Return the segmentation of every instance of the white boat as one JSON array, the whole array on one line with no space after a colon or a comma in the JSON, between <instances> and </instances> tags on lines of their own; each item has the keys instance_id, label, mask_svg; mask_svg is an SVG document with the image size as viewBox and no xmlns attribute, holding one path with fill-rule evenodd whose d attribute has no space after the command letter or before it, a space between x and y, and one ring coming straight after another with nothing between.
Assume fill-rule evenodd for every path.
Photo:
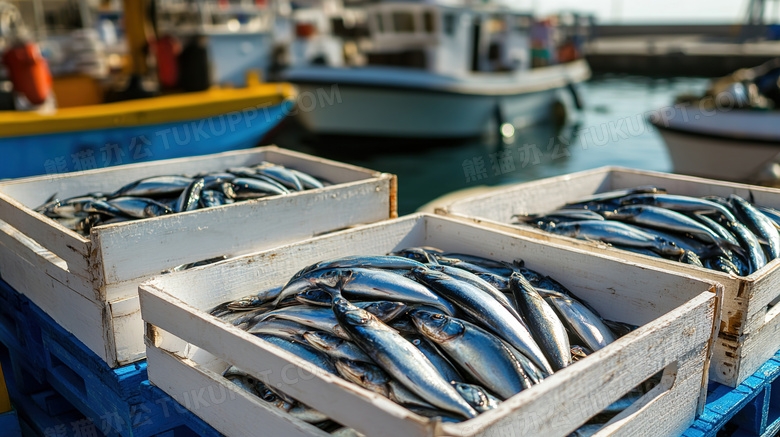
<instances>
[{"instance_id":1,"label":"white boat","mask_svg":"<svg viewBox=\"0 0 780 437\"><path fill-rule=\"evenodd\" d=\"M366 65L352 67L308 66L289 69L284 78L298 87L300 96L297 116L306 129L319 134L390 137L436 138L459 138L480 136L491 126L511 125L520 128L550 119L557 102L573 101L574 85L590 78L590 69L583 59L561 64L531 68L530 28L534 21L529 15L503 8L482 6L454 6L435 3L386 2L368 6L366 12L368 28Z\"/></svg>"},{"instance_id":2,"label":"white boat","mask_svg":"<svg viewBox=\"0 0 780 437\"><path fill-rule=\"evenodd\" d=\"M765 111L745 109L736 109L725 111L710 110L697 108L684 108L676 111L673 116L663 116L669 112L659 112L657 116L651 117L651 121L660 133L667 146L675 172L721 179L744 181L754 179L774 166L780 152L780 111Z\"/></svg>"},{"instance_id":3,"label":"white boat","mask_svg":"<svg viewBox=\"0 0 780 437\"><path fill-rule=\"evenodd\" d=\"M691 99L687 97L679 98L677 104L657 110L650 118L650 122L656 127L666 144L675 172L735 181L768 182L775 183L780 177L780 84L780 57L754 68L738 70L731 75L713 81L705 94L700 98Z\"/></svg>"}]
</instances>

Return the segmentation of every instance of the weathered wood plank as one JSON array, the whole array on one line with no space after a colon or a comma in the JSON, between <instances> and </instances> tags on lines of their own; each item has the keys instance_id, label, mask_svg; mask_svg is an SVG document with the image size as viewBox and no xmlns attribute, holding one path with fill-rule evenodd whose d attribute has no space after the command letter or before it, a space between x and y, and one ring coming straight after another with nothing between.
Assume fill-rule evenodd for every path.
<instances>
[{"instance_id":1,"label":"weathered wood plank","mask_svg":"<svg viewBox=\"0 0 780 437\"><path fill-rule=\"evenodd\" d=\"M67 263L69 271L73 274L91 280L92 276L89 263L90 247L89 241L52 220L25 207L20 203L12 198L0 193L0 219L37 242L50 251L61 258Z\"/></svg>"},{"instance_id":2,"label":"weathered wood plank","mask_svg":"<svg viewBox=\"0 0 780 437\"><path fill-rule=\"evenodd\" d=\"M36 242L0 220L0 242L25 261L35 267L28 274L48 275L86 298L96 302L99 297L91 282L81 276L71 274L67 269L67 264L60 258L41 246Z\"/></svg>"},{"instance_id":3,"label":"weathered wood plank","mask_svg":"<svg viewBox=\"0 0 780 437\"><path fill-rule=\"evenodd\" d=\"M380 180L351 182L321 190L255 200L214 208L99 228L93 233L95 246L99 248L106 285L131 280L145 279L160 272L164 269L225 254L233 256L314 236L321 233L358 224L385 220L389 215L389 176ZM112 300L123 296L108 295L107 299Z\"/></svg>"},{"instance_id":4,"label":"weathered wood plank","mask_svg":"<svg viewBox=\"0 0 780 437\"><path fill-rule=\"evenodd\" d=\"M103 307L98 305L77 293L48 275L35 274L36 270L34 266L18 256L6 246L0 243L0 274L3 280L16 290L29 298L60 325L73 334L91 350L110 365L116 366L116 354L113 343L107 340L112 334L108 316Z\"/></svg>"},{"instance_id":5,"label":"weathered wood plank","mask_svg":"<svg viewBox=\"0 0 780 437\"><path fill-rule=\"evenodd\" d=\"M147 355L149 376L156 381L156 385L196 415L211 425L224 435L235 437L253 437L259 434L274 436L316 436L325 437L331 435L314 426L296 419L274 408L270 408L251 395L226 380L219 375L190 362L186 362L180 358L150 345ZM248 416L259 420L247 421ZM186 391L177 391L182 387L187 387Z\"/></svg>"},{"instance_id":6,"label":"weathered wood plank","mask_svg":"<svg viewBox=\"0 0 780 437\"><path fill-rule=\"evenodd\" d=\"M155 326L207 351L249 373L268 385L276 387L298 400L322 412L340 423L346 423L363 433L381 436L414 435L427 435L428 421L418 417L388 399L342 380L300 360L293 355L254 336L203 313L198 313L192 308L182 311L186 304L162 293L140 293L143 319ZM151 372L150 381L156 384L154 378ZM362 419L348 420L354 416Z\"/></svg>"},{"instance_id":7,"label":"weathered wood plank","mask_svg":"<svg viewBox=\"0 0 780 437\"><path fill-rule=\"evenodd\" d=\"M286 386L292 396L359 430L373 430L372 435L387 427L398 435L499 435L510 427L516 435L565 435L645 379L670 365L674 383L639 402L629 419L610 426L617 434L627 435L643 427L650 431L662 412L666 423L656 435L675 435L693 419L700 403L713 330L720 287L697 279L559 246L555 246L447 219L418 215L319 237L190 271L160 276L139 286L144 321L157 327L152 345L182 357L184 363L208 363L212 354L260 377L297 362L248 334L205 313L216 304L283 283L298 269L320 260L350 254L382 254L401 247L426 245L507 260L524 257L528 266L554 276L608 317L645 326L610 346L506 401L500 408L458 425L443 425L441 429L425 427L415 415L407 417L393 405L363 398L362 391L326 376ZM211 354L199 354L190 344L202 349ZM350 406L348 413L334 406Z\"/></svg>"}]
</instances>

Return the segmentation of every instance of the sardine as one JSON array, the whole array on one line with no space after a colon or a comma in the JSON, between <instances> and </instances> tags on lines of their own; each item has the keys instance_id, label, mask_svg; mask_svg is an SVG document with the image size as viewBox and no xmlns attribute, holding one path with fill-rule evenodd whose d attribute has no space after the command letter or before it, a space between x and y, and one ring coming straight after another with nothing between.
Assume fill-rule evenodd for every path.
<instances>
[{"instance_id":1,"label":"sardine","mask_svg":"<svg viewBox=\"0 0 780 437\"><path fill-rule=\"evenodd\" d=\"M263 180L247 178L236 178L228 183L222 185L223 191L226 196L231 199L243 200L260 198L275 195L289 194L289 191L279 189L279 187Z\"/></svg>"},{"instance_id":2,"label":"sardine","mask_svg":"<svg viewBox=\"0 0 780 437\"><path fill-rule=\"evenodd\" d=\"M560 317L561 322L567 327L569 332L575 335L579 341L574 342L583 345L593 351L600 349L617 340L612 332L603 322L600 316L594 312L584 304L575 298L550 290L536 289L539 293L556 311Z\"/></svg>"},{"instance_id":3,"label":"sardine","mask_svg":"<svg viewBox=\"0 0 780 437\"><path fill-rule=\"evenodd\" d=\"M303 334L303 338L315 349L328 355L334 359L342 359L361 362L374 363L358 346L351 342L324 331L308 331Z\"/></svg>"},{"instance_id":4,"label":"sardine","mask_svg":"<svg viewBox=\"0 0 780 437\"><path fill-rule=\"evenodd\" d=\"M345 269L318 270L290 282L285 286L276 300L280 300L318 284L333 286L342 277L350 279L344 285L342 292L346 298L357 300L381 300L401 302L408 304L424 304L434 306L451 315L457 311L452 304L416 281L388 271L362 268L343 268Z\"/></svg>"},{"instance_id":5,"label":"sardine","mask_svg":"<svg viewBox=\"0 0 780 437\"><path fill-rule=\"evenodd\" d=\"M718 243L723 241L714 231L697 221L678 212L658 207L647 205L632 205L619 208L616 212L608 214L606 217L612 220L616 220L650 227L668 231L688 234L701 241L712 243Z\"/></svg>"},{"instance_id":6,"label":"sardine","mask_svg":"<svg viewBox=\"0 0 780 437\"><path fill-rule=\"evenodd\" d=\"M483 291L488 295L496 300L500 303L518 319L522 321L522 319L510 300L500 291L474 273L455 267L444 265L434 265L429 267L430 269L442 272L452 277L469 283Z\"/></svg>"},{"instance_id":7,"label":"sardine","mask_svg":"<svg viewBox=\"0 0 780 437\"><path fill-rule=\"evenodd\" d=\"M221 206L229 203L228 199L222 192L214 190L203 190L200 197L200 207L207 208Z\"/></svg>"},{"instance_id":8,"label":"sardine","mask_svg":"<svg viewBox=\"0 0 780 437\"><path fill-rule=\"evenodd\" d=\"M255 322L258 322L274 318L294 321L321 331L325 331L344 339L350 340L350 337L345 330L341 327L333 313L330 309L325 308L302 306L295 306L291 307L275 310L261 314Z\"/></svg>"},{"instance_id":9,"label":"sardine","mask_svg":"<svg viewBox=\"0 0 780 437\"><path fill-rule=\"evenodd\" d=\"M667 194L638 194L624 197L621 202L624 205L650 205L680 212L703 213L719 213L731 220L736 220L731 212L726 208L719 204L706 199L696 198L687 196Z\"/></svg>"},{"instance_id":10,"label":"sardine","mask_svg":"<svg viewBox=\"0 0 780 437\"><path fill-rule=\"evenodd\" d=\"M498 398L494 396L482 387L477 385L459 382L454 382L453 385L461 396L478 412L480 413L497 408L501 402Z\"/></svg>"},{"instance_id":11,"label":"sardine","mask_svg":"<svg viewBox=\"0 0 780 437\"><path fill-rule=\"evenodd\" d=\"M756 271L763 267L767 262L764 252L756 236L744 225L737 221L721 221L721 224L732 232L737 238L742 246L747 252L750 264L749 269L751 273Z\"/></svg>"},{"instance_id":12,"label":"sardine","mask_svg":"<svg viewBox=\"0 0 780 437\"><path fill-rule=\"evenodd\" d=\"M151 199L132 197L118 197L107 202L127 216L140 219L161 216L175 212L163 204Z\"/></svg>"},{"instance_id":13,"label":"sardine","mask_svg":"<svg viewBox=\"0 0 780 437\"><path fill-rule=\"evenodd\" d=\"M407 258L395 256L348 256L342 258L316 263L306 267L295 274L290 281L291 282L307 273L323 269L352 268L394 269L407 270L418 267L425 267L425 265L419 262Z\"/></svg>"},{"instance_id":14,"label":"sardine","mask_svg":"<svg viewBox=\"0 0 780 437\"><path fill-rule=\"evenodd\" d=\"M544 229L549 232L560 235L587 240L595 240L617 245L641 248L646 248L665 256L681 256L684 251L673 243L654 235L649 234L627 224L607 220L605 221L584 221L563 223Z\"/></svg>"},{"instance_id":15,"label":"sardine","mask_svg":"<svg viewBox=\"0 0 780 437\"><path fill-rule=\"evenodd\" d=\"M298 178L304 189L313 189L324 188L325 185L319 180L311 175L302 172L294 169L288 169L294 176Z\"/></svg>"},{"instance_id":16,"label":"sardine","mask_svg":"<svg viewBox=\"0 0 780 437\"><path fill-rule=\"evenodd\" d=\"M742 220L753 233L762 237L768 242L770 259L774 259L780 257L780 234L774 225L772 221L749 203L737 195L731 194L730 199Z\"/></svg>"},{"instance_id":17,"label":"sardine","mask_svg":"<svg viewBox=\"0 0 780 437\"><path fill-rule=\"evenodd\" d=\"M303 191L304 188L302 183L295 173L292 173L289 169L272 163L265 162L263 163L252 167L260 174L267 176L288 188L297 191Z\"/></svg>"},{"instance_id":18,"label":"sardine","mask_svg":"<svg viewBox=\"0 0 780 437\"><path fill-rule=\"evenodd\" d=\"M476 417L476 412L439 373L422 352L391 328L381 322L373 315L352 305L343 297L334 298L333 311L341 325L358 345L384 370L413 393L439 408L459 414L467 418Z\"/></svg>"},{"instance_id":19,"label":"sardine","mask_svg":"<svg viewBox=\"0 0 780 437\"><path fill-rule=\"evenodd\" d=\"M565 327L553 309L527 280L521 274L515 273L510 278L510 287L520 310L524 316L529 329L550 363L554 370L559 370L571 364L571 355L569 342Z\"/></svg>"},{"instance_id":20,"label":"sardine","mask_svg":"<svg viewBox=\"0 0 780 437\"><path fill-rule=\"evenodd\" d=\"M494 332L528 357L536 365L547 372L552 373L552 369L540 348L524 324L522 323L495 299L485 299L483 291L470 284L460 281L440 272L425 268L425 269L412 269L413 274L422 282L442 296L456 304L484 328Z\"/></svg>"},{"instance_id":21,"label":"sardine","mask_svg":"<svg viewBox=\"0 0 780 437\"><path fill-rule=\"evenodd\" d=\"M441 314L418 310L410 314L420 333L440 347L447 355L451 359L472 378L495 393L501 398L506 399L528 387L519 363L512 354L499 339L476 325Z\"/></svg>"},{"instance_id":22,"label":"sardine","mask_svg":"<svg viewBox=\"0 0 780 437\"><path fill-rule=\"evenodd\" d=\"M286 340L276 336L265 334L258 334L256 337L295 355L313 365L331 374L337 375L336 367L326 355L307 345L297 342Z\"/></svg>"},{"instance_id":23,"label":"sardine","mask_svg":"<svg viewBox=\"0 0 780 437\"><path fill-rule=\"evenodd\" d=\"M457 381L463 381L464 379L447 358L441 355L438 349L432 345L416 332L413 334L402 334L406 339L420 350L429 360L444 378L446 380L450 382Z\"/></svg>"},{"instance_id":24,"label":"sardine","mask_svg":"<svg viewBox=\"0 0 780 437\"><path fill-rule=\"evenodd\" d=\"M192 182L192 178L181 176L172 175L170 176L157 176L143 179L132 182L124 186L108 196L111 199L124 196L141 197L159 197L174 196L178 194L182 191Z\"/></svg>"}]
</instances>

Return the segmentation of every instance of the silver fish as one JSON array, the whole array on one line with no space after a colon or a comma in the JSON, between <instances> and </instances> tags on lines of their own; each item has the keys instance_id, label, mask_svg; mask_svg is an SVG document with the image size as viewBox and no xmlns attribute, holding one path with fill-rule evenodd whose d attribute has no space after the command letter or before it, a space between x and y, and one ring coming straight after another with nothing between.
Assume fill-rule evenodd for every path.
<instances>
[{"instance_id":1,"label":"silver fish","mask_svg":"<svg viewBox=\"0 0 780 437\"><path fill-rule=\"evenodd\" d=\"M459 382L455 382L453 385L461 396L478 412L481 413L498 407L501 402L499 399L488 392L484 388L477 385Z\"/></svg>"},{"instance_id":2,"label":"silver fish","mask_svg":"<svg viewBox=\"0 0 780 437\"><path fill-rule=\"evenodd\" d=\"M214 190L203 190L201 194L200 201L200 206L205 208L221 206L229 203L229 200L222 192Z\"/></svg>"},{"instance_id":3,"label":"silver fish","mask_svg":"<svg viewBox=\"0 0 780 437\"><path fill-rule=\"evenodd\" d=\"M303 191L304 189L303 185L299 178L287 168L275 164L264 162L259 165L253 167L259 174L264 175L274 180L288 188L297 191Z\"/></svg>"},{"instance_id":4,"label":"silver fish","mask_svg":"<svg viewBox=\"0 0 780 437\"><path fill-rule=\"evenodd\" d=\"M735 235L740 242L742 247L746 250L750 261L749 271L754 272L766 265L767 261L758 239L748 228L738 221L722 221L721 223Z\"/></svg>"},{"instance_id":5,"label":"silver fish","mask_svg":"<svg viewBox=\"0 0 780 437\"><path fill-rule=\"evenodd\" d=\"M607 220L605 221L584 221L563 223L543 228L552 233L581 239L601 241L612 244L624 246L650 249L657 253L667 256L681 256L684 251L673 243L654 235L649 234L627 224Z\"/></svg>"},{"instance_id":6,"label":"silver fish","mask_svg":"<svg viewBox=\"0 0 780 437\"><path fill-rule=\"evenodd\" d=\"M722 238L727 241L735 245L739 245L739 244L735 236L724 227L711 218L705 215L701 214L696 214L695 217L711 229Z\"/></svg>"},{"instance_id":7,"label":"silver fish","mask_svg":"<svg viewBox=\"0 0 780 437\"><path fill-rule=\"evenodd\" d=\"M527 385L524 381L522 369L512 353L508 350L500 340L481 328L468 322L449 317L443 314L424 311L415 311L410 315L421 334L438 345L459 367L463 369L474 379L504 399L508 398L523 390Z\"/></svg>"},{"instance_id":8,"label":"silver fish","mask_svg":"<svg viewBox=\"0 0 780 437\"><path fill-rule=\"evenodd\" d=\"M228 303L227 308L234 311L248 311L256 308L275 299L279 292L278 288L277 290L266 290L254 295L244 297Z\"/></svg>"},{"instance_id":9,"label":"silver fish","mask_svg":"<svg viewBox=\"0 0 780 437\"><path fill-rule=\"evenodd\" d=\"M737 195L731 194L730 199L743 221L753 233L762 237L768 242L769 250L772 259L780 257L780 234L774 225L772 221L749 203Z\"/></svg>"},{"instance_id":10,"label":"silver fish","mask_svg":"<svg viewBox=\"0 0 780 437\"><path fill-rule=\"evenodd\" d=\"M303 338L314 348L330 356L334 359L343 359L353 361L374 363L358 346L351 342L324 331L308 331L303 334Z\"/></svg>"},{"instance_id":11,"label":"silver fish","mask_svg":"<svg viewBox=\"0 0 780 437\"><path fill-rule=\"evenodd\" d=\"M290 193L286 190L280 190L278 186L262 180L250 178L236 178L228 183L222 185L223 191L228 198L241 200L261 198L273 195L281 195Z\"/></svg>"},{"instance_id":12,"label":"silver fish","mask_svg":"<svg viewBox=\"0 0 780 437\"><path fill-rule=\"evenodd\" d=\"M442 272L452 277L469 283L480 289L488 295L496 300L500 303L518 319L522 321L522 319L509 299L500 291L477 275L461 268L444 265L434 265L429 267L430 269ZM486 275L491 273L482 273Z\"/></svg>"},{"instance_id":13,"label":"silver fish","mask_svg":"<svg viewBox=\"0 0 780 437\"><path fill-rule=\"evenodd\" d=\"M439 351L421 336L413 334L402 334L407 340L418 348L431 362L434 366L445 379L450 382L464 380L460 374L446 358L441 355Z\"/></svg>"},{"instance_id":14,"label":"silver fish","mask_svg":"<svg viewBox=\"0 0 780 437\"><path fill-rule=\"evenodd\" d=\"M296 176L301 183L304 189L311 189L324 188L324 184L316 178L306 173L297 170L291 169L287 169L295 176Z\"/></svg>"},{"instance_id":15,"label":"silver fish","mask_svg":"<svg viewBox=\"0 0 780 437\"><path fill-rule=\"evenodd\" d=\"M110 195L109 198L113 198L125 196L142 197L157 197L174 196L178 194L182 191L192 182L192 178L181 176L170 175L172 176L156 176L135 181L122 187Z\"/></svg>"},{"instance_id":16,"label":"silver fish","mask_svg":"<svg viewBox=\"0 0 780 437\"><path fill-rule=\"evenodd\" d=\"M273 318L294 321L313 328L333 334L348 341L351 338L338 322L332 311L326 308L299 306L288 307L267 312L259 316L256 322L267 320Z\"/></svg>"},{"instance_id":17,"label":"silver fish","mask_svg":"<svg viewBox=\"0 0 780 437\"><path fill-rule=\"evenodd\" d=\"M277 302L290 295L319 284L333 286L341 278L349 278L341 290L346 298L358 300L381 300L402 302L408 304L424 304L434 306L449 314L454 314L456 310L452 304L416 281L388 271L362 268L346 268L344 269L318 270L309 275L305 275L287 284L277 298Z\"/></svg>"},{"instance_id":18,"label":"silver fish","mask_svg":"<svg viewBox=\"0 0 780 437\"><path fill-rule=\"evenodd\" d=\"M276 336L265 334L258 334L256 337L295 355L302 359L327 372L336 375L338 374L336 369L333 363L326 355L307 345L297 342L286 340Z\"/></svg>"},{"instance_id":19,"label":"silver fish","mask_svg":"<svg viewBox=\"0 0 780 437\"><path fill-rule=\"evenodd\" d=\"M569 342L565 327L553 309L536 290L522 275L515 273L510 278L510 287L520 310L524 316L529 329L544 353L554 370L559 370L571 364L571 354Z\"/></svg>"},{"instance_id":20,"label":"silver fish","mask_svg":"<svg viewBox=\"0 0 780 437\"><path fill-rule=\"evenodd\" d=\"M147 218L160 216L170 214L175 212L165 205L151 199L132 197L118 197L107 202L112 206L117 209L127 216L135 218Z\"/></svg>"},{"instance_id":21,"label":"silver fish","mask_svg":"<svg viewBox=\"0 0 780 437\"><path fill-rule=\"evenodd\" d=\"M768 218L773 222L776 227L780 228L780 212L776 209L764 206L754 205L754 207L764 214Z\"/></svg>"},{"instance_id":22,"label":"silver fish","mask_svg":"<svg viewBox=\"0 0 780 437\"><path fill-rule=\"evenodd\" d=\"M571 333L575 334L582 343L586 347L593 351L600 349L617 340L612 332L603 322L600 317L584 304L578 300L551 290L536 289L539 293L557 312L561 320Z\"/></svg>"},{"instance_id":23,"label":"silver fish","mask_svg":"<svg viewBox=\"0 0 780 437\"><path fill-rule=\"evenodd\" d=\"M638 194L625 197L621 202L624 205L632 205L637 204L650 205L680 212L707 213L717 212L723 215L730 220L736 220L731 212L726 208L719 204L706 199L696 198L687 196L667 194Z\"/></svg>"},{"instance_id":24,"label":"silver fish","mask_svg":"<svg viewBox=\"0 0 780 437\"><path fill-rule=\"evenodd\" d=\"M297 273L291 278L290 283L307 273L317 270L343 268L362 268L385 269L397 269L408 270L418 267L425 267L425 265L419 262L407 258L395 256L349 256L341 258L317 263L306 267Z\"/></svg>"},{"instance_id":25,"label":"silver fish","mask_svg":"<svg viewBox=\"0 0 780 437\"><path fill-rule=\"evenodd\" d=\"M524 354L536 365L548 373L552 373L553 371L542 351L531 335L526 326L495 299L484 299L484 292L470 284L460 281L440 272L425 268L423 269L413 269L412 272L417 279L447 299L455 303L484 328L495 333Z\"/></svg>"},{"instance_id":26,"label":"silver fish","mask_svg":"<svg viewBox=\"0 0 780 437\"><path fill-rule=\"evenodd\" d=\"M607 218L611 220L617 220L664 230L688 234L701 241L712 243L718 243L723 240L716 233L706 226L678 212L654 206L646 205L631 205L619 208L615 213L607 214Z\"/></svg>"},{"instance_id":27,"label":"silver fish","mask_svg":"<svg viewBox=\"0 0 780 437\"><path fill-rule=\"evenodd\" d=\"M333 307L333 311L342 327L346 330L357 344L384 370L413 393L439 408L459 414L467 418L476 417L476 412L439 373L423 353L394 330L378 320L374 315L351 304L345 298L335 297Z\"/></svg>"}]
</instances>

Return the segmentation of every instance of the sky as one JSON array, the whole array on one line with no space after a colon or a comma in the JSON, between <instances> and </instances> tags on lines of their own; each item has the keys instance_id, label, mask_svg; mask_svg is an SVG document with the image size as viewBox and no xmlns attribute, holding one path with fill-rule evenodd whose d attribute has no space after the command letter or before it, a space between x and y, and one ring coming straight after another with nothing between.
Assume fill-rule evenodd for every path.
<instances>
[{"instance_id":1,"label":"sky","mask_svg":"<svg viewBox=\"0 0 780 437\"><path fill-rule=\"evenodd\" d=\"M624 23L657 23L666 22L709 23L742 23L745 19L748 0L656 0L648 1L626 0L506 0L511 4L524 8L534 8L538 14L549 14L564 9L595 13L601 23L611 22ZM767 18L775 17L774 22L778 22L778 9L780 9L780 0L767 0L767 6L765 12Z\"/></svg>"}]
</instances>

